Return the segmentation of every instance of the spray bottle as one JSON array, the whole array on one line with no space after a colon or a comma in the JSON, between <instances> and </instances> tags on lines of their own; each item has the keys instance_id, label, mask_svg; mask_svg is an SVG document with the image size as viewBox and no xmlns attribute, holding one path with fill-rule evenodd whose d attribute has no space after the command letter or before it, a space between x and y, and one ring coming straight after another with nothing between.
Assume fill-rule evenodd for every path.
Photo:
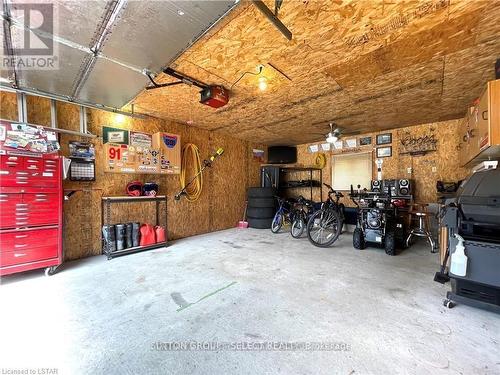
<instances>
[{"instance_id":1,"label":"spray bottle","mask_svg":"<svg viewBox=\"0 0 500 375\"><path fill-rule=\"evenodd\" d=\"M458 240L458 244L456 245L455 250L451 256L450 269L450 273L457 276L462 276L462 277L466 275L467 266L467 262L468 258L465 254L464 240L459 234L454 234L454 237Z\"/></svg>"}]
</instances>

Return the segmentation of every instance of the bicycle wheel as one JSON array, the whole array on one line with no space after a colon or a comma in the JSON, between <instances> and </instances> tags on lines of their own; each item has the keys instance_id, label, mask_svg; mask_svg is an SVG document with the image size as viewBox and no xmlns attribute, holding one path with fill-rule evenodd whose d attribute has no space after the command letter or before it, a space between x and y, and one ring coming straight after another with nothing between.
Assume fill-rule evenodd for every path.
<instances>
[{"instance_id":1,"label":"bicycle wheel","mask_svg":"<svg viewBox=\"0 0 500 375\"><path fill-rule=\"evenodd\" d=\"M317 247L328 247L334 243L340 234L341 227L342 223L337 212L331 209L324 210L320 210L312 215L307 224L307 235L310 242Z\"/></svg>"},{"instance_id":2,"label":"bicycle wheel","mask_svg":"<svg viewBox=\"0 0 500 375\"><path fill-rule=\"evenodd\" d=\"M274 233L278 233L280 230L283 224L283 215L281 212L277 212L274 217L272 221L271 227L271 231Z\"/></svg>"},{"instance_id":3,"label":"bicycle wheel","mask_svg":"<svg viewBox=\"0 0 500 375\"><path fill-rule=\"evenodd\" d=\"M292 237L296 238L300 238L302 235L304 231L305 225L304 219L301 217L299 217L294 220L291 227L291 233Z\"/></svg>"}]
</instances>

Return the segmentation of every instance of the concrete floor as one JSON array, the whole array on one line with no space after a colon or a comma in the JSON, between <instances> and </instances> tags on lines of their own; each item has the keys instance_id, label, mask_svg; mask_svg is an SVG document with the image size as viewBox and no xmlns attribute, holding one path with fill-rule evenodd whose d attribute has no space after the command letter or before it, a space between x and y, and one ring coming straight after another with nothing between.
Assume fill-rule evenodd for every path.
<instances>
[{"instance_id":1,"label":"concrete floor","mask_svg":"<svg viewBox=\"0 0 500 375\"><path fill-rule=\"evenodd\" d=\"M58 369L58 374L166 374L175 373L224 374L228 373L339 374L500 374L500 320L498 315L460 305L450 310L441 305L448 287L432 282L438 261L423 242L395 257L389 257L380 249L354 250L351 246L351 234L343 234L333 248L323 249L312 247L306 239L295 240L288 234L273 235L269 230L233 229L177 241L168 248L135 254L108 261L101 256L65 264L58 274L48 278L38 271L3 278L0 290L0 369ZM324 342L329 350L293 350L252 351L234 350L235 346L269 342ZM198 350L170 351L153 343L186 342L230 343L216 351Z\"/></svg>"}]
</instances>

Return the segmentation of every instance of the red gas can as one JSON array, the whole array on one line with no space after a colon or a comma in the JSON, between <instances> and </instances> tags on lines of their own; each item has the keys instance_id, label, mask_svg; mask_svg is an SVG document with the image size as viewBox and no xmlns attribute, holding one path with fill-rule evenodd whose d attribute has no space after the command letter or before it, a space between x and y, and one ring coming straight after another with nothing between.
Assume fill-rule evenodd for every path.
<instances>
[{"instance_id":1,"label":"red gas can","mask_svg":"<svg viewBox=\"0 0 500 375\"><path fill-rule=\"evenodd\" d=\"M144 224L140 226L141 237L140 242L140 246L144 246L151 245L156 243L155 236L155 231L152 225L150 224Z\"/></svg>"},{"instance_id":2,"label":"red gas can","mask_svg":"<svg viewBox=\"0 0 500 375\"><path fill-rule=\"evenodd\" d=\"M161 226L155 226L156 242L156 243L165 242L166 238L165 237L165 229Z\"/></svg>"}]
</instances>

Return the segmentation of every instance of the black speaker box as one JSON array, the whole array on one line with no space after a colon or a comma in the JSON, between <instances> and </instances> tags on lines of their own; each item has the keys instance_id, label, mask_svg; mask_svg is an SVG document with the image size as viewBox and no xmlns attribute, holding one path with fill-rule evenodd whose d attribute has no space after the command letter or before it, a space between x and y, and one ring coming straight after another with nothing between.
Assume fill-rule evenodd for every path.
<instances>
[{"instance_id":1,"label":"black speaker box","mask_svg":"<svg viewBox=\"0 0 500 375\"><path fill-rule=\"evenodd\" d=\"M297 162L297 148L289 146L269 146L268 149L268 164L288 164Z\"/></svg>"},{"instance_id":2,"label":"black speaker box","mask_svg":"<svg viewBox=\"0 0 500 375\"><path fill-rule=\"evenodd\" d=\"M374 192L381 192L382 188L382 180L372 180L371 183L371 191Z\"/></svg>"},{"instance_id":3,"label":"black speaker box","mask_svg":"<svg viewBox=\"0 0 500 375\"><path fill-rule=\"evenodd\" d=\"M412 181L409 179L401 179L397 180L397 195L400 196L408 196L412 194Z\"/></svg>"}]
</instances>

